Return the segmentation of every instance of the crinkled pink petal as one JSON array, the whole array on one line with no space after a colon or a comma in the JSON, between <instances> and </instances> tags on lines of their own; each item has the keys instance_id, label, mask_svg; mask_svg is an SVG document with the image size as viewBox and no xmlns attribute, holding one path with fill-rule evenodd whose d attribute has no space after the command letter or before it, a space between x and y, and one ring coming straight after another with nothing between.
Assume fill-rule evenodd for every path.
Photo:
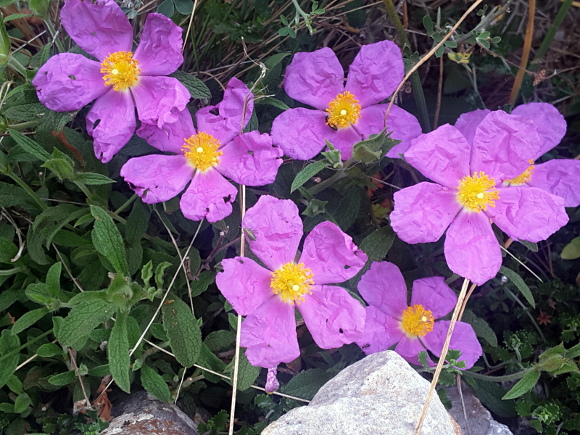
<instances>
[{"instance_id":1,"label":"crinkled pink petal","mask_svg":"<svg viewBox=\"0 0 580 435\"><path fill-rule=\"evenodd\" d=\"M293 99L321 110L326 109L329 103L340 93L344 91L344 72L334 52L328 46L313 52L300 52L295 54L293 59L286 69L284 81L284 88L287 94Z\"/></svg>"},{"instance_id":2,"label":"crinkled pink petal","mask_svg":"<svg viewBox=\"0 0 580 435\"><path fill-rule=\"evenodd\" d=\"M387 132L391 133L390 138L402 141L390 150L387 154L388 157L395 158L399 158L399 154L404 154L410 145L412 140L422 134L421 126L415 116L397 106L392 106L386 123L387 127ZM361 118L356 125L357 129L365 134L365 138L368 138L370 134L375 134L381 131L384 127L384 115L388 106L387 104L370 106L361 111Z\"/></svg>"},{"instance_id":3,"label":"crinkled pink petal","mask_svg":"<svg viewBox=\"0 0 580 435\"><path fill-rule=\"evenodd\" d=\"M196 118L198 130L210 134L219 140L223 144L230 141L241 132L250 120L253 110L254 98L248 87L243 82L233 77L228 83L222 101L215 106L208 106L201 109L196 113Z\"/></svg>"},{"instance_id":4,"label":"crinkled pink petal","mask_svg":"<svg viewBox=\"0 0 580 435\"><path fill-rule=\"evenodd\" d=\"M82 0L66 0L60 15L62 25L74 41L85 51L102 62L109 54L120 51L132 51L133 31L128 19L121 9L114 0L98 0L94 1Z\"/></svg>"},{"instance_id":5,"label":"crinkled pink petal","mask_svg":"<svg viewBox=\"0 0 580 435\"><path fill-rule=\"evenodd\" d=\"M495 276L501 267L502 259L499 243L493 232L489 219L484 213L461 211L448 228L444 248L445 258L450 269L459 275L479 285L483 284Z\"/></svg>"},{"instance_id":6,"label":"crinkled pink petal","mask_svg":"<svg viewBox=\"0 0 580 435\"><path fill-rule=\"evenodd\" d=\"M177 121L165 124L160 128L155 125L142 123L136 134L145 140L154 147L162 151L170 152L179 154L183 153L182 149L185 143L185 139L189 138L196 133L191 115L187 109L185 109L175 114Z\"/></svg>"},{"instance_id":7,"label":"crinkled pink petal","mask_svg":"<svg viewBox=\"0 0 580 435\"><path fill-rule=\"evenodd\" d=\"M342 160L347 160L351 158L353 150L353 145L358 142L365 139L364 135L357 131L356 126L352 126L341 129L335 130L327 126L326 127L326 132L325 139L329 141L334 147L340 151Z\"/></svg>"},{"instance_id":8,"label":"crinkled pink petal","mask_svg":"<svg viewBox=\"0 0 580 435\"><path fill-rule=\"evenodd\" d=\"M129 92L124 92L110 91L97 99L86 117L86 124L88 133L93 137L95 154L103 163L107 163L130 139L135 131L136 124L134 103Z\"/></svg>"},{"instance_id":9,"label":"crinkled pink petal","mask_svg":"<svg viewBox=\"0 0 580 435\"><path fill-rule=\"evenodd\" d=\"M267 371L267 377L266 381L265 388L266 393L272 393L278 390L280 386L279 382L277 379L277 369L278 368L274 367L273 368L269 368Z\"/></svg>"},{"instance_id":10,"label":"crinkled pink petal","mask_svg":"<svg viewBox=\"0 0 580 435\"><path fill-rule=\"evenodd\" d=\"M392 263L388 262L373 262L368 270L361 278L357 287L360 294L369 305L375 307L395 319L400 319L403 311L407 308L407 287L404 279L398 267Z\"/></svg>"},{"instance_id":11,"label":"crinkled pink petal","mask_svg":"<svg viewBox=\"0 0 580 435\"><path fill-rule=\"evenodd\" d=\"M243 184L251 186L263 186L274 182L279 168L282 163L282 150L278 147L273 146L271 138L268 134L261 134L257 131L253 131L248 133L244 133L235 137L232 141L226 144L221 150L223 154L220 158L220 164L215 168L221 173L239 184Z\"/></svg>"},{"instance_id":12,"label":"crinkled pink petal","mask_svg":"<svg viewBox=\"0 0 580 435\"><path fill-rule=\"evenodd\" d=\"M155 76L141 76L137 85L131 88L139 118L142 122L156 125L160 127L167 123L171 123L177 121L179 112L183 110L190 99L190 95L186 88L176 79L171 77Z\"/></svg>"},{"instance_id":13,"label":"crinkled pink petal","mask_svg":"<svg viewBox=\"0 0 580 435\"><path fill-rule=\"evenodd\" d=\"M465 137L469 144L472 144L475 133L478 126L481 122L491 111L487 109L480 109L473 111L462 114L457 120L454 125L463 135Z\"/></svg>"},{"instance_id":14,"label":"crinkled pink petal","mask_svg":"<svg viewBox=\"0 0 580 435\"><path fill-rule=\"evenodd\" d=\"M456 192L434 183L423 182L403 189L394 194L394 209L390 216L392 228L402 240L410 244L434 242L440 238L454 218L462 208L456 198Z\"/></svg>"},{"instance_id":15,"label":"crinkled pink petal","mask_svg":"<svg viewBox=\"0 0 580 435\"><path fill-rule=\"evenodd\" d=\"M421 305L427 310L431 311L435 319L441 318L451 312L455 306L457 301L457 296L449 286L445 282L444 277L427 277L429 278L418 279L413 282L413 286L410 306L417 305Z\"/></svg>"},{"instance_id":16,"label":"crinkled pink petal","mask_svg":"<svg viewBox=\"0 0 580 435\"><path fill-rule=\"evenodd\" d=\"M224 296L236 311L239 315L248 315L254 311L274 295L271 289L270 284L272 277L270 271L257 264L254 260L246 257L235 257L235 258L222 260L223 271L216 275L216 284L218 288Z\"/></svg>"},{"instance_id":17,"label":"crinkled pink petal","mask_svg":"<svg viewBox=\"0 0 580 435\"><path fill-rule=\"evenodd\" d=\"M348 344L360 339L364 330L366 312L365 308L344 289L336 286L316 285L312 287L312 293L304 295L305 301L297 305L312 336L317 345L324 349L338 348L344 344Z\"/></svg>"},{"instance_id":18,"label":"crinkled pink petal","mask_svg":"<svg viewBox=\"0 0 580 435\"><path fill-rule=\"evenodd\" d=\"M326 113L318 110L311 110L303 108L287 109L274 119L271 130L272 142L281 148L285 154L294 159L303 160L308 160L316 156L325 146L325 138L327 138L332 130L326 123Z\"/></svg>"},{"instance_id":19,"label":"crinkled pink petal","mask_svg":"<svg viewBox=\"0 0 580 435\"><path fill-rule=\"evenodd\" d=\"M527 184L530 186L539 188L547 191L552 194L563 198L565 207L575 207L580 205L580 160L564 159L556 159L535 166L531 179Z\"/></svg>"},{"instance_id":20,"label":"crinkled pink petal","mask_svg":"<svg viewBox=\"0 0 580 435\"><path fill-rule=\"evenodd\" d=\"M78 110L111 89L105 86L100 71L100 64L81 55L70 53L63 53L52 57L40 68L32 82L37 91L39 100L49 109L60 112Z\"/></svg>"},{"instance_id":21,"label":"crinkled pink petal","mask_svg":"<svg viewBox=\"0 0 580 435\"><path fill-rule=\"evenodd\" d=\"M458 129L446 123L430 133L423 134L411 141L411 145L405 153L405 158L409 164L416 168L426 177L446 187L453 189L457 188L460 179L470 174L469 161L471 147L465 138Z\"/></svg>"},{"instance_id":22,"label":"crinkled pink petal","mask_svg":"<svg viewBox=\"0 0 580 435\"><path fill-rule=\"evenodd\" d=\"M537 153L532 158L535 160L548 151L555 147L565 135L567 127L564 116L552 105L548 103L527 103L514 108L511 114L526 117L532 120L541 139L541 146Z\"/></svg>"},{"instance_id":23,"label":"crinkled pink petal","mask_svg":"<svg viewBox=\"0 0 580 435\"><path fill-rule=\"evenodd\" d=\"M294 261L299 244L302 237L303 227L296 205L290 200L284 200L265 195L260 197L257 203L247 211L242 222L242 227L250 231L252 236L247 239L253 253L271 270L275 270L287 263Z\"/></svg>"},{"instance_id":24,"label":"crinkled pink petal","mask_svg":"<svg viewBox=\"0 0 580 435\"><path fill-rule=\"evenodd\" d=\"M308 235L305 240L300 261L313 272L315 283L319 285L344 282L357 274L367 262L367 255L353 243L351 237L346 234L334 223L326 221L317 225Z\"/></svg>"},{"instance_id":25,"label":"crinkled pink petal","mask_svg":"<svg viewBox=\"0 0 580 435\"><path fill-rule=\"evenodd\" d=\"M296 332L296 323L294 313L294 306L283 302L278 298L274 297L269 299L257 309L247 316L241 326L241 336L240 345L247 348L246 356L252 365L267 368L274 367L283 362L287 363L300 356Z\"/></svg>"},{"instance_id":26,"label":"crinkled pink petal","mask_svg":"<svg viewBox=\"0 0 580 435\"><path fill-rule=\"evenodd\" d=\"M472 173L482 171L491 178L495 179L496 184L516 177L526 170L529 165L529 161L535 156L540 148L541 141L533 123L530 119L514 115L509 115L502 111L498 110L487 115L477 127L473 140L470 167Z\"/></svg>"},{"instance_id":27,"label":"crinkled pink petal","mask_svg":"<svg viewBox=\"0 0 580 435\"><path fill-rule=\"evenodd\" d=\"M194 221L198 221L204 218L209 222L213 223L223 219L231 214L232 210L232 204L235 200L237 193L237 189L218 172L214 169L209 169L206 173L197 170L190 185L181 198L180 207L185 217Z\"/></svg>"},{"instance_id":28,"label":"crinkled pink petal","mask_svg":"<svg viewBox=\"0 0 580 435\"><path fill-rule=\"evenodd\" d=\"M364 331L359 339L356 340L356 344L368 355L377 352L386 350L394 344L401 340L404 334L399 325L399 321L378 309L372 306L366 307L366 318Z\"/></svg>"},{"instance_id":29,"label":"crinkled pink petal","mask_svg":"<svg viewBox=\"0 0 580 435\"><path fill-rule=\"evenodd\" d=\"M394 350L401 356L410 363L417 365L421 365L418 359L418 354L423 351L427 352L426 351L425 347L417 337L411 338L404 334ZM427 353L427 359L429 366L434 365Z\"/></svg>"},{"instance_id":30,"label":"crinkled pink petal","mask_svg":"<svg viewBox=\"0 0 580 435\"><path fill-rule=\"evenodd\" d=\"M157 13L149 13L147 17L141 35L139 44L134 54L134 58L139 62L139 66L142 75L146 76L167 75L172 73L183 63L182 46L182 36L183 29L174 24L171 19Z\"/></svg>"},{"instance_id":31,"label":"crinkled pink petal","mask_svg":"<svg viewBox=\"0 0 580 435\"><path fill-rule=\"evenodd\" d=\"M525 186L512 186L498 189L499 199L495 201L495 207L489 207L485 213L490 217L497 226L514 240L524 240L532 242L544 240L568 222L568 217L564 205L564 200L541 189Z\"/></svg>"},{"instance_id":32,"label":"crinkled pink petal","mask_svg":"<svg viewBox=\"0 0 580 435\"><path fill-rule=\"evenodd\" d=\"M187 163L186 159L181 155L158 155L154 154L130 159L125 163L121 169L120 174L126 182L130 184L133 190L142 198L145 203L152 204L166 201L178 195L192 179L193 170Z\"/></svg>"},{"instance_id":33,"label":"crinkled pink petal","mask_svg":"<svg viewBox=\"0 0 580 435\"><path fill-rule=\"evenodd\" d=\"M386 99L393 93L402 79L404 74L404 67L402 55L400 49L394 42L386 40L362 46L359 52L350 66L345 89L353 94L359 102L363 108Z\"/></svg>"},{"instance_id":34,"label":"crinkled pink petal","mask_svg":"<svg viewBox=\"0 0 580 435\"><path fill-rule=\"evenodd\" d=\"M461 351L461 356L457 361L465 361L466 365L465 369L470 369L482 355L482 348L471 325L463 322L456 322L450 342L449 349ZM438 357L440 357L447 334L450 323L450 321L435 322L433 331L420 339L430 351Z\"/></svg>"}]
</instances>

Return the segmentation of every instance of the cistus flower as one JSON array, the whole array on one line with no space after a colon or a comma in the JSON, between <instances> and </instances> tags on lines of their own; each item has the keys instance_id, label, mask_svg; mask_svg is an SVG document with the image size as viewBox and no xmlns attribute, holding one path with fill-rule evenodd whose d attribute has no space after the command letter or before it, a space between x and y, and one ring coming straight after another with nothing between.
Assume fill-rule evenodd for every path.
<instances>
[{"instance_id":1,"label":"cistus flower","mask_svg":"<svg viewBox=\"0 0 580 435\"><path fill-rule=\"evenodd\" d=\"M414 280L413 285L410 306L407 302L407 288L403 277L397 266L388 262L374 262L358 283L358 291L368 304L364 333L357 343L367 355L387 349L396 344L394 350L410 363L419 364L418 356L419 352L428 350L439 358L445 341L450 322L445 320L435 321L450 313L456 305L457 297L445 282L443 277L433 277ZM482 348L471 325L458 321L455 325L449 348L461 351L461 356L458 361L465 361L465 369L471 368L482 354ZM428 356L429 365L434 364Z\"/></svg>"},{"instance_id":2,"label":"cistus flower","mask_svg":"<svg viewBox=\"0 0 580 435\"><path fill-rule=\"evenodd\" d=\"M133 54L133 31L128 19L114 0L66 0L61 12L61 23L72 39L85 51L99 61L94 61L80 54L64 53L52 57L39 70L32 82L37 91L39 100L50 109L58 112L78 110L97 99L86 117L88 133L93 137L95 154L102 162L108 162L129 140L136 130L135 107L140 121L161 127L166 123L176 121L178 112L184 109L190 97L189 91L176 79L164 76L175 71L182 62L182 29L162 15L154 13L148 15L141 36L141 40Z\"/></svg>"},{"instance_id":3,"label":"cistus flower","mask_svg":"<svg viewBox=\"0 0 580 435\"><path fill-rule=\"evenodd\" d=\"M353 244L352 239L331 222L324 222L317 225L304 240L302 254L297 253L302 236L303 229L296 205L291 200L282 200L269 196L261 196L255 206L248 210L242 222L243 229L253 234L248 240L250 248L263 265L247 257L238 257L222 260L223 271L217 274L216 283L219 289L238 314L247 316L242 324L240 345L246 348L246 356L252 365L271 369L283 362L290 362L300 355L296 330L295 307L299 310L316 344L323 349L335 348L356 341L364 329L365 308L342 287L331 285L351 279L364 266L367 256Z\"/></svg>"},{"instance_id":4,"label":"cistus flower","mask_svg":"<svg viewBox=\"0 0 580 435\"><path fill-rule=\"evenodd\" d=\"M545 239L568 222L563 199L534 186L503 184L521 175L530 166L529 162L541 149L541 139L532 122L526 118L496 110L484 117L473 133L473 138L469 141L457 127L446 124L413 140L405 156L406 161L436 183L423 182L396 192L394 196L394 210L390 216L393 229L404 242L413 243L435 242L447 231L444 247L445 260L452 271L480 285L496 275L502 263L501 249L492 229L491 221L514 240L537 242Z\"/></svg>"},{"instance_id":5,"label":"cistus flower","mask_svg":"<svg viewBox=\"0 0 580 435\"><path fill-rule=\"evenodd\" d=\"M287 155L295 159L306 160L313 158L326 146L326 139L340 151L342 159L346 160L351 157L354 144L382 131L385 127L385 115L388 104L377 104L390 96L403 78L404 68L402 56L398 47L392 41L383 41L362 46L350 67L345 85L343 69L333 51L326 47L313 52L301 52L296 54L286 70L284 82L284 90L292 98L317 109L297 108L286 110L273 121L271 133L274 143L280 146ZM421 134L421 127L415 117L397 106L393 106L386 121L387 132L391 132L391 138L403 141L398 147ZM395 148L387 155L397 156Z\"/></svg>"},{"instance_id":6,"label":"cistus flower","mask_svg":"<svg viewBox=\"0 0 580 435\"><path fill-rule=\"evenodd\" d=\"M272 145L270 136L256 131L240 134L250 118L253 110L253 97L248 88L236 78L232 78L228 84L222 101L215 106L207 106L197 111L196 116L198 131L194 127L192 117L187 109L179 113L175 122L165 124L162 129L150 124L143 124L136 133L154 147L173 154L169 155L154 154L130 159L121 169L120 174L132 187L145 203L151 204L166 201L176 196L190 183L181 198L180 207L185 217L192 220L206 219L210 222L216 222L231 214L238 189L223 177L227 177L237 183L258 186L272 183L282 162L282 150Z\"/></svg>"},{"instance_id":7,"label":"cistus flower","mask_svg":"<svg viewBox=\"0 0 580 435\"><path fill-rule=\"evenodd\" d=\"M537 159L556 146L564 136L566 131L566 121L554 106L548 103L530 103L517 106L511 114L529 118L536 128L541 140L541 145L535 153L530 155L529 166L523 173L513 179L504 182L504 184L517 185L525 185L543 189L554 195L563 197L565 207L575 207L580 205L580 160L570 159L555 159L539 164L535 163ZM491 111L487 110L478 110L462 114L455 125L464 135L468 141L471 141L479 124Z\"/></svg>"}]
</instances>

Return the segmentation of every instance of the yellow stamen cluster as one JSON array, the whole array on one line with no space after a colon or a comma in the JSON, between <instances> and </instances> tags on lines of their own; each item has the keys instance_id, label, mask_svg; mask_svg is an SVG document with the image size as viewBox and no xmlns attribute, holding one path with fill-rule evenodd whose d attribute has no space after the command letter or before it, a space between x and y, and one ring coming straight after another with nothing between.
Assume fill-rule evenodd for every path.
<instances>
[{"instance_id":1,"label":"yellow stamen cluster","mask_svg":"<svg viewBox=\"0 0 580 435\"><path fill-rule=\"evenodd\" d=\"M106 86L113 86L114 91L123 91L135 85L139 79L140 71L137 60L133 59L133 53L131 52L120 51L111 54L102 62L100 72L104 74L103 79Z\"/></svg>"},{"instance_id":2,"label":"yellow stamen cluster","mask_svg":"<svg viewBox=\"0 0 580 435\"><path fill-rule=\"evenodd\" d=\"M326 122L331 127L341 129L356 123L361 117L360 113L361 111L361 107L359 103L359 100L355 99L354 95L347 91L346 91L339 94L330 102L326 111L329 115Z\"/></svg>"},{"instance_id":3,"label":"yellow stamen cluster","mask_svg":"<svg viewBox=\"0 0 580 435\"><path fill-rule=\"evenodd\" d=\"M495 188L495 181L493 178L489 178L483 171L478 173L474 173L473 176L465 176L459 181L457 196L459 202L466 208L471 211L478 212L487 210L487 206L495 207L494 201L499 199L499 194Z\"/></svg>"},{"instance_id":4,"label":"yellow stamen cluster","mask_svg":"<svg viewBox=\"0 0 580 435\"><path fill-rule=\"evenodd\" d=\"M421 305L413 305L405 309L402 314L402 319L400 325L402 329L409 337L413 338L418 336L423 337L428 333L433 331L434 319L431 311L427 310Z\"/></svg>"},{"instance_id":5,"label":"yellow stamen cluster","mask_svg":"<svg viewBox=\"0 0 580 435\"><path fill-rule=\"evenodd\" d=\"M504 183L508 185L521 185L526 183L530 181L531 180L534 169L534 160L529 160L530 165L523 173L516 177L510 180L505 181Z\"/></svg>"},{"instance_id":6,"label":"yellow stamen cluster","mask_svg":"<svg viewBox=\"0 0 580 435\"><path fill-rule=\"evenodd\" d=\"M219 152L220 142L211 135L204 132L200 132L186 139L182 149L183 152L188 161L193 168L203 172L218 165L219 163L219 157L224 153L220 151Z\"/></svg>"},{"instance_id":7,"label":"yellow stamen cluster","mask_svg":"<svg viewBox=\"0 0 580 435\"><path fill-rule=\"evenodd\" d=\"M283 301L290 304L304 302L304 294L311 293L310 288L314 285L313 274L309 268L304 267L304 263L297 263L289 262L272 272L271 284L270 285L273 292L281 297Z\"/></svg>"}]
</instances>

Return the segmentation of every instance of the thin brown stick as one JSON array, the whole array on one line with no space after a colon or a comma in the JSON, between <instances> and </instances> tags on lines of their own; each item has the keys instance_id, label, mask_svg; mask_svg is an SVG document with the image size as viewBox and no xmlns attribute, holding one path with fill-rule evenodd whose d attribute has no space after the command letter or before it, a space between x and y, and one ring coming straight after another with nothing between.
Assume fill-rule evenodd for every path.
<instances>
[{"instance_id":1,"label":"thin brown stick","mask_svg":"<svg viewBox=\"0 0 580 435\"><path fill-rule=\"evenodd\" d=\"M534 21L536 6L536 0L529 0L528 11L528 17L521 61L510 95L509 102L510 105L514 105L519 93L529 59L531 48L534 26Z\"/></svg>"},{"instance_id":2,"label":"thin brown stick","mask_svg":"<svg viewBox=\"0 0 580 435\"><path fill-rule=\"evenodd\" d=\"M433 129L437 129L439 118L440 113L442 96L443 80L444 65L443 60L443 56L440 57L439 72L439 77L438 90L436 107L433 124Z\"/></svg>"}]
</instances>

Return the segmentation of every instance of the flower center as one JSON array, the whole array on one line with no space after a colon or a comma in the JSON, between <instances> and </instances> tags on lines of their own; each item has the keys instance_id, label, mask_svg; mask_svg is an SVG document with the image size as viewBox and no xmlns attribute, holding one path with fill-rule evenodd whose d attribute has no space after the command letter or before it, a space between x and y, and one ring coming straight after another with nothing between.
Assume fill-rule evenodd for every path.
<instances>
[{"instance_id":1,"label":"flower center","mask_svg":"<svg viewBox=\"0 0 580 435\"><path fill-rule=\"evenodd\" d=\"M133 52L118 51L111 54L102 62L100 72L105 75L103 77L106 86L113 86L114 91L123 91L135 85L138 81L140 73L137 60L133 59Z\"/></svg>"},{"instance_id":2,"label":"flower center","mask_svg":"<svg viewBox=\"0 0 580 435\"><path fill-rule=\"evenodd\" d=\"M354 95L347 91L339 94L329 104L326 110L329 115L326 122L330 127L338 129L346 128L352 124L355 124L361 117L360 113L361 111L361 107L359 103L359 100L355 99Z\"/></svg>"},{"instance_id":3,"label":"flower center","mask_svg":"<svg viewBox=\"0 0 580 435\"><path fill-rule=\"evenodd\" d=\"M434 319L431 311L427 310L421 305L413 305L405 309L402 314L402 318L400 325L402 329L409 337L413 338L417 336L422 337L428 333L433 331Z\"/></svg>"},{"instance_id":4,"label":"flower center","mask_svg":"<svg viewBox=\"0 0 580 435\"><path fill-rule=\"evenodd\" d=\"M220 146L220 142L211 135L204 132L199 132L199 133L188 138L184 142L182 150L189 163L196 169L203 172L218 165L219 163L219 157L224 153L218 150Z\"/></svg>"},{"instance_id":5,"label":"flower center","mask_svg":"<svg viewBox=\"0 0 580 435\"><path fill-rule=\"evenodd\" d=\"M273 292L278 295L287 303L297 303L304 302L303 294L311 293L310 288L314 285L313 274L309 268L305 268L303 263L296 264L290 261L273 272L270 285Z\"/></svg>"},{"instance_id":6,"label":"flower center","mask_svg":"<svg viewBox=\"0 0 580 435\"><path fill-rule=\"evenodd\" d=\"M460 203L465 207L471 211L479 212L483 210L487 210L487 206L495 207L494 200L499 199L499 194L495 188L495 181L493 178L489 178L483 171L478 173L474 173L473 176L467 176L462 178L459 183L457 197Z\"/></svg>"},{"instance_id":7,"label":"flower center","mask_svg":"<svg viewBox=\"0 0 580 435\"><path fill-rule=\"evenodd\" d=\"M524 184L530 181L531 180L534 169L534 160L532 159L530 160L529 161L530 165L523 173L516 177L510 180L507 180L503 183L506 185L516 185L516 186Z\"/></svg>"}]
</instances>

